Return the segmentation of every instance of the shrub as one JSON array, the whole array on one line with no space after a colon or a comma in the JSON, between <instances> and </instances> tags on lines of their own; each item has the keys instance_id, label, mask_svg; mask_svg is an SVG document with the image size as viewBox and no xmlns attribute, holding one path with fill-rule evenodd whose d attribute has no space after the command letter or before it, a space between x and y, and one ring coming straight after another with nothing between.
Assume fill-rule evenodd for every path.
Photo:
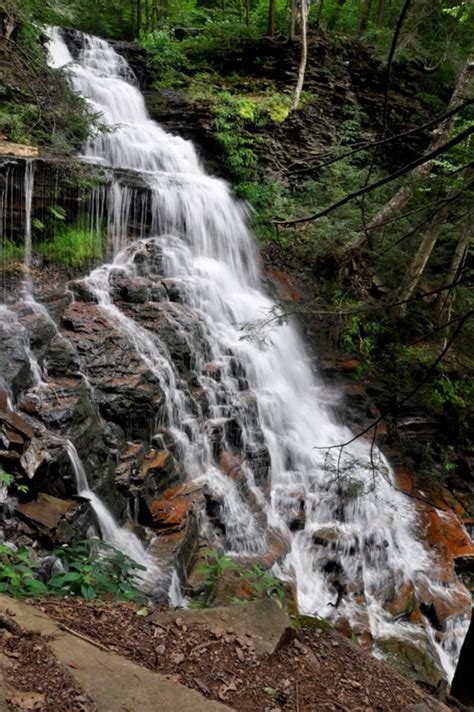
<instances>
[{"instance_id":1,"label":"shrub","mask_svg":"<svg viewBox=\"0 0 474 712\"><path fill-rule=\"evenodd\" d=\"M41 561L34 561L23 547L15 551L0 543L0 592L18 598L38 595L71 596L80 596L88 600L107 597L117 600L123 600L141 603L146 599L138 587L139 579L138 572L145 568L103 541L97 540L88 540L65 546L53 552L63 566L63 571L54 575L46 581L41 579L44 574Z\"/></svg>"},{"instance_id":2,"label":"shrub","mask_svg":"<svg viewBox=\"0 0 474 712\"><path fill-rule=\"evenodd\" d=\"M21 261L23 258L24 251L23 248L15 244L14 242L4 238L3 243L0 243L0 264L4 264L12 262Z\"/></svg>"},{"instance_id":3,"label":"shrub","mask_svg":"<svg viewBox=\"0 0 474 712\"><path fill-rule=\"evenodd\" d=\"M49 241L42 241L36 246L36 250L44 256L47 260L61 263L67 266L79 266L90 260L101 258L103 254L103 244L102 237L89 229L75 225L65 225L60 228Z\"/></svg>"}]
</instances>

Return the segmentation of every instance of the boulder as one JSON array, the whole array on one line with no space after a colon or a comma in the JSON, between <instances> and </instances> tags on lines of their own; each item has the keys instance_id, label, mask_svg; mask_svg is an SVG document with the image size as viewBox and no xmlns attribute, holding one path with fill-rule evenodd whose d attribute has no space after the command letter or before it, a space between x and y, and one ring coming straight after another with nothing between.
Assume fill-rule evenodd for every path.
<instances>
[{"instance_id":1,"label":"boulder","mask_svg":"<svg viewBox=\"0 0 474 712\"><path fill-rule=\"evenodd\" d=\"M23 503L17 505L16 511L29 521L42 526L49 530L53 530L57 528L61 518L79 506L78 502L74 500L65 500L40 492L35 500Z\"/></svg>"},{"instance_id":2,"label":"boulder","mask_svg":"<svg viewBox=\"0 0 474 712\"><path fill-rule=\"evenodd\" d=\"M435 650L429 649L428 641L421 638L420 639L411 641L395 638L380 639L374 642L374 646L376 653L382 657L385 661L405 676L420 682L436 688L443 676L441 668L436 666L434 662L436 658Z\"/></svg>"}]
</instances>

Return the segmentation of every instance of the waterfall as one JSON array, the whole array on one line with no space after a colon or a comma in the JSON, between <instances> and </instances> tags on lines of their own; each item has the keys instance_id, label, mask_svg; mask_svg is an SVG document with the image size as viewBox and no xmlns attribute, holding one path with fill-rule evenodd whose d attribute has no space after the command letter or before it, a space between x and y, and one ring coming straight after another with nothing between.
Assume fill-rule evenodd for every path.
<instances>
[{"instance_id":1,"label":"waterfall","mask_svg":"<svg viewBox=\"0 0 474 712\"><path fill-rule=\"evenodd\" d=\"M134 170L149 187L153 223L146 234L141 223L141 238L127 245L127 226L135 195L115 180L108 192L111 262L94 270L84 281L110 323L124 335L159 382L165 395L164 416L189 478L205 485L221 499L226 521L225 546L230 554L250 556L266 552L272 540L283 542L283 553L273 572L296 583L299 609L311 615L346 618L354 625L368 625L374 641L394 638L418 641L420 626L398 620L383 606L388 591L411 585L414 591L450 597L450 589L433 576L433 559L415 535L416 511L411 501L396 488L390 467L381 453L362 437L352 442L353 434L331 416L324 404L324 389L313 369L296 328L290 324L276 326L267 345L242 337L241 325L258 322L274 308L274 303L262 292L255 245L248 226L248 208L235 200L225 182L206 175L192 143L167 133L149 117L131 69L106 41L81 34L82 50L74 63L58 29L52 28L49 48L52 67L65 66L73 89L87 100L108 130L92 137L82 149L81 159L108 168ZM113 302L114 277L123 273L133 278L139 276L139 264L150 254L160 253L160 271L151 264L146 276L152 286L165 277L177 284L182 302L197 316L206 346L204 354L194 343L194 370L208 400L211 419L201 422L198 408L183 385L165 342ZM246 483L258 506L251 508L235 482L225 475L214 456L208 428L222 426L237 421ZM460 619L452 623L457 633L439 642L428 620L424 621L426 636L436 648L448 675L452 674L466 621ZM270 473L268 482L262 482L249 460L257 452L269 452ZM210 377L205 365L212 362L220 378ZM78 489L87 489L78 471ZM173 577L173 600L179 599ZM92 506L98 507L89 491ZM143 202L136 210L144 212Z\"/></svg>"},{"instance_id":2,"label":"waterfall","mask_svg":"<svg viewBox=\"0 0 474 712\"><path fill-rule=\"evenodd\" d=\"M147 553L140 541L133 533L119 526L108 509L97 495L90 490L84 468L74 445L70 440L66 440L65 445L75 476L78 494L89 501L98 521L103 539L120 551L127 555L137 563L144 567L145 571L142 575L147 588L151 590L161 576L161 571L151 555Z\"/></svg>"},{"instance_id":3,"label":"waterfall","mask_svg":"<svg viewBox=\"0 0 474 712\"><path fill-rule=\"evenodd\" d=\"M24 260L25 266L29 268L31 267L32 246L31 238L32 239L31 231L32 225L32 220L31 215L34 184L35 163L31 160L27 160L26 162L24 183L25 201L25 217L24 221L25 225L24 230Z\"/></svg>"},{"instance_id":4,"label":"waterfall","mask_svg":"<svg viewBox=\"0 0 474 712\"><path fill-rule=\"evenodd\" d=\"M161 572L154 558L146 552L139 539L132 532L118 526L109 510L99 497L90 490L85 471L74 444L68 439L64 439L63 443L68 454L75 477L78 494L89 500L98 522L104 540L133 559L137 563L145 568L145 574L141 577L147 589L151 591L161 577ZM22 286L23 303L46 319L53 327L58 337L63 339L56 324L45 307L37 302L33 294L31 273L32 253L32 206L36 163L28 158L25 165L24 184L24 255L23 259L26 271ZM0 329L7 331L12 329L21 334L21 344L28 362L34 388L40 389L47 385L40 365L31 348L26 330L22 327L15 312L4 305L0 304ZM6 202L9 172L7 170L6 185L0 197L0 237L3 236L4 207ZM13 405L10 400L9 407L13 410Z\"/></svg>"}]
</instances>

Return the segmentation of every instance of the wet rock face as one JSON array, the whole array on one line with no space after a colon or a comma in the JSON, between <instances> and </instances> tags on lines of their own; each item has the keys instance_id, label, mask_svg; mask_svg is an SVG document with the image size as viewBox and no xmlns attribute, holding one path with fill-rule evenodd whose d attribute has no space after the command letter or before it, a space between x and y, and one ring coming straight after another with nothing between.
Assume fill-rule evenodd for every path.
<instances>
[{"instance_id":1,"label":"wet rock face","mask_svg":"<svg viewBox=\"0 0 474 712\"><path fill-rule=\"evenodd\" d=\"M79 364L84 373L88 374L84 382L88 383L100 416L120 427L128 438L149 437L152 425L163 399L163 393L158 379L147 367L143 360L125 337L106 317L100 307L92 303L74 302L63 315L64 337L75 346Z\"/></svg>"},{"instance_id":2,"label":"wet rock face","mask_svg":"<svg viewBox=\"0 0 474 712\"><path fill-rule=\"evenodd\" d=\"M2 347L0 350L0 384L11 396L15 397L32 384L32 376L30 370L28 356L25 347L25 332L19 324L14 314L9 314L0 320L0 336Z\"/></svg>"},{"instance_id":3,"label":"wet rock face","mask_svg":"<svg viewBox=\"0 0 474 712\"><path fill-rule=\"evenodd\" d=\"M7 413L1 424L4 444L3 462L14 463L13 471L30 483L18 513L24 525L51 540L47 524L56 523L58 532L67 518L67 529L83 536L94 521L85 505L68 510L58 525L52 502L69 502L77 493L77 485L64 439L72 440L85 467L89 483L122 522L131 514L138 523L156 532L156 556L177 570L183 582L191 570L199 540L199 521L208 518L213 543L227 542L225 502L219 495L182 491L187 475L184 463L186 448L169 426L168 400L179 388L191 422L179 424L190 443L201 442L209 451L219 472L236 485L240 494L264 526L264 516L249 483L267 486L271 457L264 443L255 400L249 393L245 369L230 352L220 363L212 363L204 322L188 303L185 283L164 276L163 253L158 241L146 240L131 247L128 265L114 267L107 276L111 306L101 306L92 282L78 278L51 289L49 284L35 281L37 302L46 304L49 309L19 300L10 304L7 318L1 321L5 346L0 350L8 380L3 401ZM16 411L7 409L7 389ZM269 557L269 566L281 552ZM133 336L130 323L139 331ZM239 398L231 384L238 385Z\"/></svg>"}]
</instances>

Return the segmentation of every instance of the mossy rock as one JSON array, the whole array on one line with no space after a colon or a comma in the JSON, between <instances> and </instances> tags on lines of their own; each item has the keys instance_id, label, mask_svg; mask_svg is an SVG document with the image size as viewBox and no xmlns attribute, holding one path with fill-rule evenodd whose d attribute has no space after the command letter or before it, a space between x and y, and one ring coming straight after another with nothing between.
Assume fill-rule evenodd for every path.
<instances>
[{"instance_id":1,"label":"mossy rock","mask_svg":"<svg viewBox=\"0 0 474 712\"><path fill-rule=\"evenodd\" d=\"M307 628L323 630L329 630L333 628L332 623L324 618L313 617L299 614L292 617L292 621L293 627L297 630L299 630Z\"/></svg>"},{"instance_id":2,"label":"mossy rock","mask_svg":"<svg viewBox=\"0 0 474 712\"><path fill-rule=\"evenodd\" d=\"M373 652L379 655L391 666L403 675L413 680L432 686L436 687L443 677L443 673L436 665L433 659L436 654L434 650L428 650L427 642L421 641L417 644L416 643L393 638L384 640L380 640L375 643ZM423 650L421 646L426 647Z\"/></svg>"}]
</instances>

